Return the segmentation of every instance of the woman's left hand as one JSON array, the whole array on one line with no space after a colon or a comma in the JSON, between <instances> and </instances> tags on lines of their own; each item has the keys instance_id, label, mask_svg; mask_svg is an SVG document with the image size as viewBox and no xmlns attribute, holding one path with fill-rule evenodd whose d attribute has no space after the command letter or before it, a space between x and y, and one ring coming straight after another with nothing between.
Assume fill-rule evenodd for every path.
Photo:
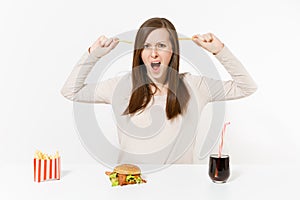
<instances>
[{"instance_id":1,"label":"woman's left hand","mask_svg":"<svg viewBox=\"0 0 300 200\"><path fill-rule=\"evenodd\" d=\"M214 54L215 55L221 51L223 49L224 45L214 34L210 33L205 33L207 34L201 34L203 35L198 34L193 36L192 39L195 43L208 51Z\"/></svg>"}]
</instances>

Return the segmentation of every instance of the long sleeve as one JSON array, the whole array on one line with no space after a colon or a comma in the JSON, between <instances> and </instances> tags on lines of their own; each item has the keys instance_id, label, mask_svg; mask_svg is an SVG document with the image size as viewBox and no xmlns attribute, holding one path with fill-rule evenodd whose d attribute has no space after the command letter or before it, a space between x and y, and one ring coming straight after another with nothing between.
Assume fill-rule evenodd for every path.
<instances>
[{"instance_id":1,"label":"long sleeve","mask_svg":"<svg viewBox=\"0 0 300 200\"><path fill-rule=\"evenodd\" d=\"M112 100L112 97L114 89L120 79L120 77L109 79L96 84L86 84L85 81L88 75L95 65L100 58L97 55L97 49L89 54L88 52L84 53L73 69L61 90L61 94L66 98L72 101L90 103L106 103L110 104Z\"/></svg>"},{"instance_id":2,"label":"long sleeve","mask_svg":"<svg viewBox=\"0 0 300 200\"><path fill-rule=\"evenodd\" d=\"M189 76L194 86L199 93L202 98L205 96L207 98L207 102L219 101L237 99L245 97L250 95L254 93L257 89L256 84L250 75L246 70L239 60L234 56L226 46L215 56L219 61L225 68L230 75L232 79L227 81L218 80L210 78L203 76Z\"/></svg>"}]
</instances>

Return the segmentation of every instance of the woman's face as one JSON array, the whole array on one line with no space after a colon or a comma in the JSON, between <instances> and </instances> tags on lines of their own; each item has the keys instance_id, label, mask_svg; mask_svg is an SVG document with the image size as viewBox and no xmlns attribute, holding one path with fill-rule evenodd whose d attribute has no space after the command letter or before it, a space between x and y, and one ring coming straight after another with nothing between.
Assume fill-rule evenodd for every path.
<instances>
[{"instance_id":1,"label":"woman's face","mask_svg":"<svg viewBox=\"0 0 300 200\"><path fill-rule=\"evenodd\" d=\"M157 83L164 83L164 82L166 78L168 66L170 62L173 53L172 50L172 45L170 40L168 31L164 28L158 28L160 29L153 30L148 36L144 44L144 48L142 51L141 56L144 63L146 67L148 75L151 79L153 81Z\"/></svg>"}]
</instances>

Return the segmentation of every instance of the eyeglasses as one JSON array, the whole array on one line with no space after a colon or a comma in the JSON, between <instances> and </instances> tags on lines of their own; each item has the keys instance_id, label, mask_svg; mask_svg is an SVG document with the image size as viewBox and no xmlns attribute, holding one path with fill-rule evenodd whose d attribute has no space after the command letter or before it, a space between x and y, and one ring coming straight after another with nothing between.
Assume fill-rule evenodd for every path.
<instances>
[{"instance_id":1,"label":"eyeglasses","mask_svg":"<svg viewBox=\"0 0 300 200\"><path fill-rule=\"evenodd\" d=\"M160 50L166 50L164 51L169 50L171 50L171 46L167 44L162 42L160 42L156 43L155 45L153 45L149 43L145 43L143 47L144 50L153 50L151 49Z\"/></svg>"}]
</instances>

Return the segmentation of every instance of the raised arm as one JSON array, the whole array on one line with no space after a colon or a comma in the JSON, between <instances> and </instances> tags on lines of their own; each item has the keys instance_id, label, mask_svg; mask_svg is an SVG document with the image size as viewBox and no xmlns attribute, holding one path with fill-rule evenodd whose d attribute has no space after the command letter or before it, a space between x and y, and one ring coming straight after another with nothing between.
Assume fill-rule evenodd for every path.
<instances>
[{"instance_id":1,"label":"raised arm","mask_svg":"<svg viewBox=\"0 0 300 200\"><path fill-rule=\"evenodd\" d=\"M99 59L107 54L114 48L115 48L118 43L118 39L114 38L114 39L111 38L109 39L104 36L100 36L96 41L80 59L75 66L72 71L61 90L61 94L68 99L72 101L84 102L91 103L110 103L110 95L112 88L116 83L118 79L112 79L102 82L98 84L86 84L85 81L88 75L95 65Z\"/></svg>"},{"instance_id":2,"label":"raised arm","mask_svg":"<svg viewBox=\"0 0 300 200\"><path fill-rule=\"evenodd\" d=\"M214 55L220 62L231 76L232 80L225 81L212 79L207 77L196 78L194 77L194 81L199 81L196 83L201 89L206 88L208 96L208 101L218 101L236 99L245 97L250 95L254 93L257 89L256 84L250 75L246 70L242 64L220 40L215 36L211 33L201 35L197 35L193 36L193 41L198 45L202 47Z\"/></svg>"}]
</instances>

